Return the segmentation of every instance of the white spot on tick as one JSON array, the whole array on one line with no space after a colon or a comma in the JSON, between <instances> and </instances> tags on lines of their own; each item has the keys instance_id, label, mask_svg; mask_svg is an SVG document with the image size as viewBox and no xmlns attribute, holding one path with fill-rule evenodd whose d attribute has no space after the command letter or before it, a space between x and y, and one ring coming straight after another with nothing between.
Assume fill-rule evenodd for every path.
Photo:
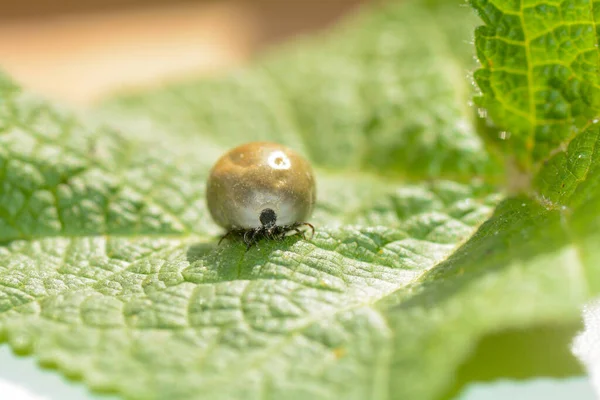
<instances>
[{"instance_id":1,"label":"white spot on tick","mask_svg":"<svg viewBox=\"0 0 600 400\"><path fill-rule=\"evenodd\" d=\"M281 170L286 170L291 167L291 163L289 159L283 151L273 151L268 158L268 165L274 169Z\"/></svg>"}]
</instances>

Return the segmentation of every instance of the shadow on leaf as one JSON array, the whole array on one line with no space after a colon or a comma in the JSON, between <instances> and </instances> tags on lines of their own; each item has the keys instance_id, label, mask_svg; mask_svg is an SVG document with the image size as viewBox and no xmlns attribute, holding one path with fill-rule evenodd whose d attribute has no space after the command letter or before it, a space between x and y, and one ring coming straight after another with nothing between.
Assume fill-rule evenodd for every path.
<instances>
[{"instance_id":1,"label":"shadow on leaf","mask_svg":"<svg viewBox=\"0 0 600 400\"><path fill-rule=\"evenodd\" d=\"M187 251L187 260L191 265L183 271L183 275L187 281L199 284L225 281L266 279L270 278L261 273L262 267L269 262L273 254L288 251L303 239L297 236L290 236L281 241L263 240L248 249L243 241L235 238L227 239L219 245L215 242L192 244Z\"/></svg>"}]
</instances>

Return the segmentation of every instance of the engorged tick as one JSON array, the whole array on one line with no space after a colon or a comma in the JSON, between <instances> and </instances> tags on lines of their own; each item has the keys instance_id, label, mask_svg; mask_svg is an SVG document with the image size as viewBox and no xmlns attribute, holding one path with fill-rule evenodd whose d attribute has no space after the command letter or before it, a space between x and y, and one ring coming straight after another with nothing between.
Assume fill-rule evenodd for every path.
<instances>
[{"instance_id":1,"label":"engorged tick","mask_svg":"<svg viewBox=\"0 0 600 400\"><path fill-rule=\"evenodd\" d=\"M211 170L207 184L207 202L210 213L216 223L228 231L220 240L234 234L242 237L248 248L261 239L281 240L291 232L305 234L300 228L305 225L314 231L313 225L305 221L310 215L314 206L316 194L315 181L311 166L305 159L290 149L279 144L267 142L253 142L232 149L220 158Z\"/></svg>"}]
</instances>

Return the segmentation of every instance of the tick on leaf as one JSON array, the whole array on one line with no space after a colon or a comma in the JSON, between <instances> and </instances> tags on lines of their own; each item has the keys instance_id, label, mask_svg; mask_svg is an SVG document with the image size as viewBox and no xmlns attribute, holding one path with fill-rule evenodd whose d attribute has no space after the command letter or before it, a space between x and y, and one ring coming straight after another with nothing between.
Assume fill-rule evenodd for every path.
<instances>
[{"instance_id":1,"label":"tick on leaf","mask_svg":"<svg viewBox=\"0 0 600 400\"><path fill-rule=\"evenodd\" d=\"M316 195L315 181L312 169L308 161L292 150L279 144L268 142L251 142L232 149L221 157L211 169L207 183L207 206L214 221L228 231L220 241L231 235L237 235L242 237L248 248L262 239L280 240L291 233L305 234L300 228L304 226L309 227L314 235L314 226L306 221L314 207Z\"/></svg>"}]
</instances>

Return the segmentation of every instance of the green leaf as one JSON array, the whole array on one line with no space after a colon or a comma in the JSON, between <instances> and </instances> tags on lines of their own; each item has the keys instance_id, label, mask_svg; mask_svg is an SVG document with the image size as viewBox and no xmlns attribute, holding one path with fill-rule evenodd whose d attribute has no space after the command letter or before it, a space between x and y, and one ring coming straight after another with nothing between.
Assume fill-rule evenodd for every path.
<instances>
[{"instance_id":1,"label":"green leaf","mask_svg":"<svg viewBox=\"0 0 600 400\"><path fill-rule=\"evenodd\" d=\"M600 225L600 192L599 188L600 160L598 153L599 130L594 124L598 115L597 92L598 56L595 27L591 14L594 9L590 2L547 3L471 2L487 24L476 31L476 48L483 67L474 75L482 93L478 100L497 127L506 130L498 138L506 141L504 149L508 158L515 158L525 166L536 171L525 177L527 183L523 194L503 201L472 238L447 259L425 274L407 295L405 289L385 298L380 305L395 337L391 377L410 372L409 378L421 384L406 385L403 379L391 380L391 391L398 398L435 398L451 384L452 374L440 378L440 370L457 368L473 350L482 334L540 326L560 326L578 321L581 303L599 291L597 242ZM527 359L536 357L535 353L529 353ZM423 349L418 353L410 351L415 348Z\"/></svg>"},{"instance_id":2,"label":"green leaf","mask_svg":"<svg viewBox=\"0 0 600 400\"><path fill-rule=\"evenodd\" d=\"M397 353L392 374L405 374L409 367L412 379L421 381L420 385L406 385L400 380L393 381L391 390L399 398L433 398L450 385L451 375L441 379L438 374L441 368L455 369L473 350L481 334L531 326L558 326L579 320L581 304L600 289L598 278L598 233L600 229L600 194L597 183L600 178L600 164L596 149L600 134L596 127L577 136L564 151L556 153L533 180L538 184L530 195L508 199L499 204L494 214L465 245L421 278L408 299L404 290L384 300L382 305L390 327L395 333L396 342L391 346ZM529 348L528 359L538 357ZM410 352L413 348L423 349L420 353ZM569 342L562 342L566 349Z\"/></svg>"},{"instance_id":3,"label":"green leaf","mask_svg":"<svg viewBox=\"0 0 600 400\"><path fill-rule=\"evenodd\" d=\"M576 323L580 304L598 290L598 253L594 247L600 226L598 130L594 125L571 123L572 133L561 137L561 124L548 142L524 136L531 127L494 106L482 79L478 79L495 123L513 132L511 155L544 158L524 194L507 199L496 185L505 171L477 134L491 131L468 105L473 92L467 76L472 60L468 42L475 18L457 4L406 2L368 8L329 34L283 49L252 66L217 79L193 81L114 98L85 117L58 109L23 92L6 78L0 78L0 336L18 353L35 355L42 363L99 391L111 391L129 399L253 398L435 399L451 391L453 379L479 341L501 331ZM210 219L204 203L204 183L212 163L231 146L251 140L271 140L289 144L315 163L319 196L312 221L318 230L311 240L291 236L282 242L264 242L247 252L242 242L228 241L217 247L220 230ZM510 31L517 20L507 19L502 25ZM534 107L525 119L533 122Z\"/></svg>"},{"instance_id":4,"label":"green leaf","mask_svg":"<svg viewBox=\"0 0 600 400\"><path fill-rule=\"evenodd\" d=\"M508 145L510 152L525 168L546 157L550 152L571 139L600 114L600 101L598 39L595 17L598 12L596 3L590 0L576 0L563 2L549 1L469 0L486 24L476 31L476 51L482 66L474 75L482 94L478 103L485 108L498 127L504 131L497 140L509 139Z\"/></svg>"},{"instance_id":5,"label":"green leaf","mask_svg":"<svg viewBox=\"0 0 600 400\"><path fill-rule=\"evenodd\" d=\"M391 375L405 374L409 369L413 380L420 380L421 385L407 385L401 380L393 380L391 390L399 398L433 398L450 385L451 375L440 379L439 372L442 368L455 369L473 350L481 334L516 328L543 326L558 326L579 320L581 303L600 290L597 246L600 228L600 159L597 151L600 135L598 128L594 127L576 136L566 149L553 155L534 178L534 189L529 195L510 198L499 204L493 216L485 222L473 237L446 260L422 276L408 297L404 290L384 299L381 305L390 327L395 332L395 342L391 347L396 352ZM528 359L538 357L529 348ZM418 353L409 350L415 348L423 349ZM562 342L566 349L569 342Z\"/></svg>"},{"instance_id":6,"label":"green leaf","mask_svg":"<svg viewBox=\"0 0 600 400\"><path fill-rule=\"evenodd\" d=\"M368 175L319 172L321 194L314 221L319 230L311 242L292 238L283 243L263 243L248 253L241 242L216 247L216 238L206 236L213 228L205 215L197 226L176 225L176 221L193 219L176 215L189 213L186 201L203 211L202 196L186 188L195 180L190 171L205 175L207 168L193 147L188 157L185 146L160 147L161 159L144 140L117 138L104 129L92 129L94 165L77 169L78 173L53 181L59 187L53 188L46 177L36 181L29 176L54 176L70 162L66 156L79 151L64 144L88 139L81 130L65 131L56 139L23 129L19 117L42 118L67 125L58 113L24 95L12 95L8 108L21 110L10 117L13 125L0 136L9 166L15 160L20 179L4 180L3 195L30 199L40 192L58 193L55 205L68 204L59 195L74 186L80 194L76 204L99 202L102 210L137 210L130 214L147 216L133 221L130 232L112 223L111 213L99 214L97 225L83 225L73 218L61 218L60 228L50 228L27 240L23 239L36 233L20 215L6 221L5 239L15 239L0 248L0 324L2 335L19 353L34 353L43 364L59 368L63 373L84 379L90 387L100 390L115 390L131 398L185 398L218 391L215 397L225 398L255 396L268 389L275 397L282 393L336 395L348 390L363 398L380 389L367 363L382 341L389 340L387 332L379 330L383 322L372 306L378 299L407 284L448 255L489 214L497 198L485 184L442 181L413 185ZM334 383L336 378L356 379L356 385L344 390ZM146 175L157 177L150 192L141 190ZM162 185L181 184L169 196L161 195ZM20 213L35 214L31 200L20 206ZM66 215L72 208L49 207L55 212L47 215ZM63 157L46 160L43 154L53 154L52 148ZM103 197L105 180L115 188ZM150 225L155 219L168 221L160 226ZM196 179L199 191L203 191L203 180ZM80 212L82 221L93 212ZM132 199L141 198L138 209Z\"/></svg>"}]
</instances>

